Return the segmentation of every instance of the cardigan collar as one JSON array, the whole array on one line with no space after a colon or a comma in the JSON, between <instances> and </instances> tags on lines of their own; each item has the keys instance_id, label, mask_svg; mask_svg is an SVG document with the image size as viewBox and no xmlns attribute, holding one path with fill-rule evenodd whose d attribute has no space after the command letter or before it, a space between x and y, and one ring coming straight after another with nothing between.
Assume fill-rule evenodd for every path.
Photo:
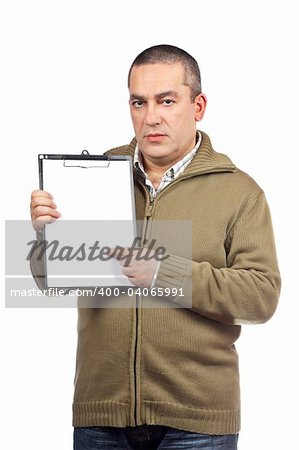
<instances>
[{"instance_id":1,"label":"cardigan collar","mask_svg":"<svg viewBox=\"0 0 299 450\"><path fill-rule=\"evenodd\" d=\"M200 146L198 151L191 162L180 176L184 178L207 173L230 172L235 172L237 169L229 157L221 153L216 152L213 148L209 137L204 131L200 131L202 138ZM136 138L133 138L129 145L114 149L106 153L115 155L119 154L131 156L133 160L136 145L137 143Z\"/></svg>"}]
</instances>

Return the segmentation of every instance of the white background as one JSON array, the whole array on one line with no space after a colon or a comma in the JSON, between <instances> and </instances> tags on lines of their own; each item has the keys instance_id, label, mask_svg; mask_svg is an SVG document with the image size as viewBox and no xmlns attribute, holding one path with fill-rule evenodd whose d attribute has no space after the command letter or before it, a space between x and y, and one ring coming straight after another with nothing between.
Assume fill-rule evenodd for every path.
<instances>
[{"instance_id":1,"label":"white background","mask_svg":"<svg viewBox=\"0 0 299 450\"><path fill-rule=\"evenodd\" d=\"M244 326L238 346L240 358L242 401L242 431L240 437L240 450L295 450L298 446L298 262L298 64L298 10L295 1L237 0L233 1L171 0L108 0L6 0L1 3L2 96L1 101L2 124L1 159L4 163L1 209L6 219L29 219L29 193L38 186L37 153L81 152L85 148L94 153L102 153L105 149L128 142L133 136L128 107L127 74L131 61L144 48L160 43L170 43L186 49L198 60L202 73L203 89L209 100L206 116L200 127L209 133L216 150L228 154L239 167L252 175L265 191L271 208L283 283L280 305L274 317L266 325ZM76 310L5 309L2 297L1 326L2 333L3 419L1 424L4 428L2 450L66 450L72 448L71 410L76 343Z\"/></svg>"}]
</instances>

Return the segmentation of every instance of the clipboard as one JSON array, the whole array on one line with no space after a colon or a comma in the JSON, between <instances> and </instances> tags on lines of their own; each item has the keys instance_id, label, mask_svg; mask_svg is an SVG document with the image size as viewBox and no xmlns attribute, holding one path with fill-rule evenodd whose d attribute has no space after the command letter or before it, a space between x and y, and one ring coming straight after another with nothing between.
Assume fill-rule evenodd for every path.
<instances>
[{"instance_id":1,"label":"clipboard","mask_svg":"<svg viewBox=\"0 0 299 450\"><path fill-rule=\"evenodd\" d=\"M42 231L43 271L44 271L46 288L54 288L71 289L108 286L133 286L126 276L122 275L122 268L119 262L114 257L109 258L108 249L123 248L130 247L136 238L136 226L133 181L132 158L128 156L118 156L90 155L86 149L81 155L61 154L38 154L39 174L39 185L41 190L48 191L53 197L58 209L61 213L61 217L53 223L45 224Z\"/></svg>"}]
</instances>

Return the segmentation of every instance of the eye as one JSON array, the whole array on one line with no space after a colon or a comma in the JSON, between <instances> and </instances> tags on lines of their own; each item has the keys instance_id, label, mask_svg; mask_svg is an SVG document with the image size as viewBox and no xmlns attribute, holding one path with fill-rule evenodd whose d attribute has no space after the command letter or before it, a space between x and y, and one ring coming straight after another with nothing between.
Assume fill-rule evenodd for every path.
<instances>
[{"instance_id":1,"label":"eye","mask_svg":"<svg viewBox=\"0 0 299 450\"><path fill-rule=\"evenodd\" d=\"M175 104L174 100L170 99L164 99L163 102L164 105L169 106L173 104L174 102Z\"/></svg>"},{"instance_id":2,"label":"eye","mask_svg":"<svg viewBox=\"0 0 299 450\"><path fill-rule=\"evenodd\" d=\"M132 106L136 108L137 109L141 108L143 106L144 102L145 101L140 100L136 100L132 102Z\"/></svg>"}]
</instances>

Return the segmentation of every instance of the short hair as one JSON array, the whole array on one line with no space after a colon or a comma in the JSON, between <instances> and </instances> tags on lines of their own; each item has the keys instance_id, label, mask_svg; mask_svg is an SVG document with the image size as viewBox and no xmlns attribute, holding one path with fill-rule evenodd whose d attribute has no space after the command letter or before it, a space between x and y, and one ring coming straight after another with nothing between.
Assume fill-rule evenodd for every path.
<instances>
[{"instance_id":1,"label":"short hair","mask_svg":"<svg viewBox=\"0 0 299 450\"><path fill-rule=\"evenodd\" d=\"M137 56L131 65L128 76L128 87L130 87L130 79L132 70L134 66L136 67L149 64L155 64L159 63L164 64L170 64L181 63L185 71L184 84L190 87L191 95L191 101L193 102L196 96L202 92L201 85L201 76L199 67L197 61L188 53L184 50L172 45L161 44L146 49Z\"/></svg>"}]
</instances>

